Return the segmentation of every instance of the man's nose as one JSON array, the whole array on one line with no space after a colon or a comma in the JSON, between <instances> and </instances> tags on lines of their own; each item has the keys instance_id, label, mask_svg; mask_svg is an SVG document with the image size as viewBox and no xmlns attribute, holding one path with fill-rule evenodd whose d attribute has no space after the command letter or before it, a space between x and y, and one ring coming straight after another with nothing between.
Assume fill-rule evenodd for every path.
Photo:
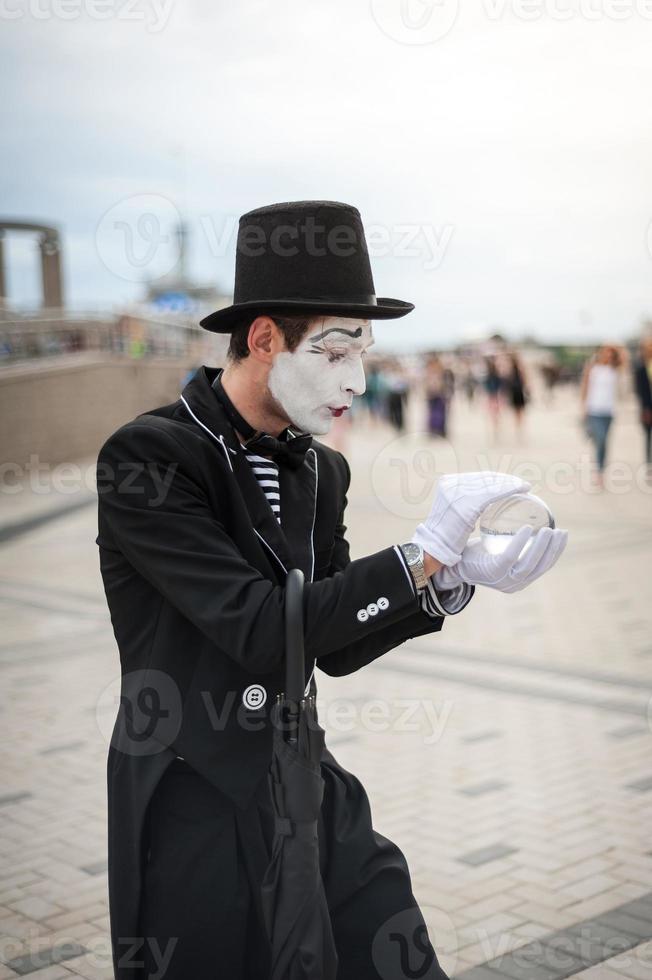
<instances>
[{"instance_id":1,"label":"man's nose","mask_svg":"<svg viewBox=\"0 0 652 980\"><path fill-rule=\"evenodd\" d=\"M366 389L366 384L364 366L360 360L345 382L345 391L353 396L363 394Z\"/></svg>"}]
</instances>

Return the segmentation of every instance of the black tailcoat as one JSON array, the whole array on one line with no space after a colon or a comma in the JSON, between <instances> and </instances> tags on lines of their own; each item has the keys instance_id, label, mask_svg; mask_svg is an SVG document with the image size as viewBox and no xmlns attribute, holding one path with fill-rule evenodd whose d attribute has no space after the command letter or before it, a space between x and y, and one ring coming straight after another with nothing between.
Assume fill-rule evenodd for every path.
<instances>
[{"instance_id":1,"label":"black tailcoat","mask_svg":"<svg viewBox=\"0 0 652 980\"><path fill-rule=\"evenodd\" d=\"M421 611L412 582L393 546L351 562L343 521L351 470L342 454L315 441L299 468L280 467L281 527L277 522L210 384L219 369L201 366L176 402L142 414L117 430L102 446L97 463L100 566L121 662L122 696L108 757L109 898L116 976L136 980L136 972L119 967L116 956L128 937L137 937L143 866L143 823L148 803L160 779L177 755L243 809L247 808L269 765L273 743L269 711L282 687L284 646L283 603L286 569L300 566L306 577L304 618L308 677L315 665L332 676L349 674L410 638L442 629L443 618L431 619Z\"/></svg>"}]
</instances>

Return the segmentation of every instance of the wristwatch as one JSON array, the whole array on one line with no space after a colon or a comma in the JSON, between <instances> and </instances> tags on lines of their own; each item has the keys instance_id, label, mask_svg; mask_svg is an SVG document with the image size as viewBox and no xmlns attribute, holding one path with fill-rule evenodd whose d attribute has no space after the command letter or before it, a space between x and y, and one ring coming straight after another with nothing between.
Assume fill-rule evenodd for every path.
<instances>
[{"instance_id":1,"label":"wristwatch","mask_svg":"<svg viewBox=\"0 0 652 980\"><path fill-rule=\"evenodd\" d=\"M424 551L421 545L412 542L400 545L401 550L414 581L416 587L419 591L426 588L428 579L425 572L424 563Z\"/></svg>"}]
</instances>

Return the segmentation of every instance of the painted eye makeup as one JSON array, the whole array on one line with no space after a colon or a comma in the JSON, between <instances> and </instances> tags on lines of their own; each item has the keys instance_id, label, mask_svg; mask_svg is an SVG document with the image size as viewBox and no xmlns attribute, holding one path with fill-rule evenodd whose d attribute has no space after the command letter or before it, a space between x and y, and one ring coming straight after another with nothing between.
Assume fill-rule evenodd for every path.
<instances>
[{"instance_id":1,"label":"painted eye makeup","mask_svg":"<svg viewBox=\"0 0 652 980\"><path fill-rule=\"evenodd\" d=\"M313 344L311 348L308 351L309 353L326 354L329 361L334 361L342 359L348 355L348 350L334 349L327 345L319 345Z\"/></svg>"}]
</instances>

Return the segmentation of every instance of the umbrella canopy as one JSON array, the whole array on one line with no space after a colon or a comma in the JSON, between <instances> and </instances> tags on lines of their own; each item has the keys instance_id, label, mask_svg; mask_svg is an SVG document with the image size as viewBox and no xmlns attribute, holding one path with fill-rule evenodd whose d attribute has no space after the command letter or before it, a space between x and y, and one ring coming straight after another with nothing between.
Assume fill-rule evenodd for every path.
<instances>
[{"instance_id":1,"label":"umbrella canopy","mask_svg":"<svg viewBox=\"0 0 652 980\"><path fill-rule=\"evenodd\" d=\"M303 573L298 569L291 569L286 582L286 681L284 694L279 696L275 712L274 745L269 780L275 823L271 860L262 884L263 913L271 947L271 980L336 980L337 957L319 863L318 820L324 788L320 765L325 731L318 725L314 694L305 695L304 639L303 634Z\"/></svg>"}]
</instances>

